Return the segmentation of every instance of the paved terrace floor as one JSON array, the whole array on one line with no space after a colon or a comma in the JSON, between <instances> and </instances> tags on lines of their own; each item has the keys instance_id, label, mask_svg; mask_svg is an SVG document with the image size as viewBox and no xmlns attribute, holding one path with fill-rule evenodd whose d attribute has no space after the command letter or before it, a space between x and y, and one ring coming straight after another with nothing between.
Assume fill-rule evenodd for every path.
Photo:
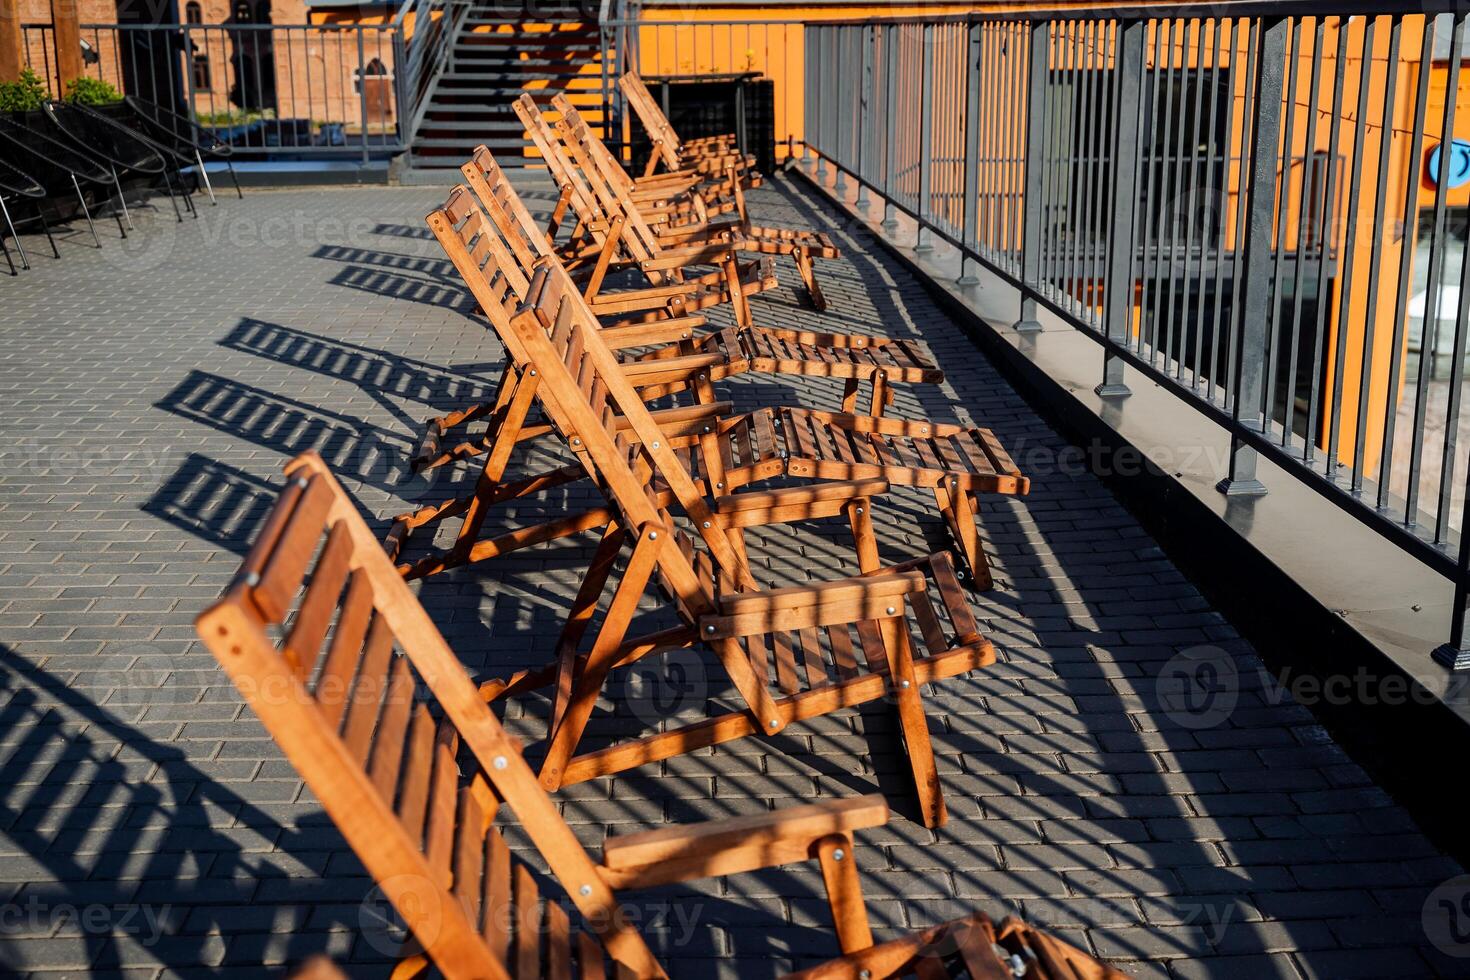
<instances>
[{"instance_id":1,"label":"paved terrace floor","mask_svg":"<svg viewBox=\"0 0 1470 980\"><path fill-rule=\"evenodd\" d=\"M0 388L4 404L0 515L0 974L249 976L327 950L364 975L384 975L383 935L369 882L328 820L192 634L191 618L225 586L293 454L314 447L329 460L380 531L394 512L452 487L408 478L403 465L422 417L489 391L502 357L421 222L439 191L376 189L252 192L179 227L159 212L141 214L133 249L69 236L56 263L31 239L34 271L0 282ZM973 602L1001 657L992 669L940 683L926 698L952 819L935 833L912 821L889 716L879 706L572 788L560 795L568 818L594 846L605 834L887 788L898 812L888 827L861 835L862 880L881 937L979 907L1048 924L1142 977L1320 977L1466 975L1466 961L1445 957L1427 938L1422 912L1433 889L1463 897L1461 872L1291 698L1267 679L1256 656L1058 436L880 248L851 234L799 186L777 180L753 197L759 219L829 228L848 256L821 268L833 312L811 314L788 286L754 303L760 321L921 338L950 379L943 388L899 392L897 413L991 425L1035 482L1029 498L987 501L983 533L996 560L997 586ZM637 909L677 975L763 977L835 952L811 865L650 893ZM485 677L544 659L592 542L582 541L430 580L421 595L471 670ZM756 543L762 577L788 584L848 569L840 527L771 530ZM1218 648L1238 680L1235 702L1161 703L1159 679L1202 648ZM900 492L880 508L881 547L894 560L945 541L924 496ZM749 377L728 385L738 407L777 402L834 407L837 390L825 383ZM658 709L644 679L595 721L606 737ZM511 708L511 726L536 739L544 703ZM563 495L507 514L507 524L577 502Z\"/></svg>"}]
</instances>

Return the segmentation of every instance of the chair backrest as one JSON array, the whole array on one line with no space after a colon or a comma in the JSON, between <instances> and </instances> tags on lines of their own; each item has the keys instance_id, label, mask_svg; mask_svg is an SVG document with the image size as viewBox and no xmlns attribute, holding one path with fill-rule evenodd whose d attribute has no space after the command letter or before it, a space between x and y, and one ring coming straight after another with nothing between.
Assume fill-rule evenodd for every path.
<instances>
[{"instance_id":1,"label":"chair backrest","mask_svg":"<svg viewBox=\"0 0 1470 980\"><path fill-rule=\"evenodd\" d=\"M676 450L681 441L665 432L647 407L598 330L597 320L563 266L553 259L539 262L526 302L511 320L532 365L538 369L547 413L564 430L581 436L574 448L591 477L603 485L632 528L667 523L667 516L650 498L650 481L634 464L640 461L666 485L705 543L711 557L739 591L756 591L758 586ZM687 554L675 547L659 551L659 568L669 586L695 615L714 606L713 585L701 583ZM633 435L638 456L631 461L616 437L625 426Z\"/></svg>"},{"instance_id":2,"label":"chair backrest","mask_svg":"<svg viewBox=\"0 0 1470 980\"><path fill-rule=\"evenodd\" d=\"M551 127L580 169L607 214L622 214L625 219L623 238L625 245L636 259L650 258L660 254L661 245L646 217L632 195L634 185L627 173L598 136L592 131L579 111L563 96L558 94L551 100L560 117Z\"/></svg>"},{"instance_id":3,"label":"chair backrest","mask_svg":"<svg viewBox=\"0 0 1470 980\"><path fill-rule=\"evenodd\" d=\"M544 229L539 226L489 149L483 143L475 148L469 161L460 167L460 171L475 192L483 206L500 229L508 245L524 271L528 271L538 258L554 254L553 244Z\"/></svg>"},{"instance_id":4,"label":"chair backrest","mask_svg":"<svg viewBox=\"0 0 1470 980\"><path fill-rule=\"evenodd\" d=\"M679 154L681 142L668 119L638 74L630 70L618 79L619 87L649 136L655 152L661 156L668 169L677 170L681 165Z\"/></svg>"},{"instance_id":5,"label":"chair backrest","mask_svg":"<svg viewBox=\"0 0 1470 980\"><path fill-rule=\"evenodd\" d=\"M600 244L604 231L611 225L611 216L605 213L597 195L593 192L534 101L529 95L523 93L512 102L512 107L525 128L529 137L540 152L557 185L568 190L570 205L588 233Z\"/></svg>"},{"instance_id":6,"label":"chair backrest","mask_svg":"<svg viewBox=\"0 0 1470 980\"><path fill-rule=\"evenodd\" d=\"M289 482L224 597L199 616L195 627L437 967L449 977L504 977L509 950L522 965L540 958L542 934L566 935L566 913L549 901L542 912L528 871L513 869L508 849L491 822L502 800L617 963L641 976L662 975L647 946L618 911L614 896L464 669L320 457L307 452L285 469ZM463 780L457 756L463 746L473 758L474 777ZM580 953L600 969L602 958L584 943Z\"/></svg>"},{"instance_id":7,"label":"chair backrest","mask_svg":"<svg viewBox=\"0 0 1470 980\"><path fill-rule=\"evenodd\" d=\"M559 185L569 188L569 201L579 219L598 244L602 243L615 215L625 217L620 242L632 262L643 262L656 257L662 248L634 201L608 185L602 164L576 139L563 140L565 117L556 124L551 123L529 97L523 94L512 104ZM580 115L567 103L562 103L557 110L565 114L568 108L580 122ZM649 279L657 285L665 278L664 273L650 272Z\"/></svg>"}]
</instances>

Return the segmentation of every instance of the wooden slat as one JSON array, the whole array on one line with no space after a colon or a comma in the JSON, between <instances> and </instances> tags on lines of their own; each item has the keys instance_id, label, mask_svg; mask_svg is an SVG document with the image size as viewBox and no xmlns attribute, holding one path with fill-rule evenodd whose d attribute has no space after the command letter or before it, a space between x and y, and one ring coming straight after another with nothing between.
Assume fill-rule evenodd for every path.
<instances>
[{"instance_id":1,"label":"wooden slat","mask_svg":"<svg viewBox=\"0 0 1470 980\"><path fill-rule=\"evenodd\" d=\"M431 868L439 878L439 885L448 886L451 879L451 866L457 797L456 788L458 774L454 757L457 738L449 724L440 725L435 737L433 774L431 778L426 833L425 854Z\"/></svg>"},{"instance_id":2,"label":"wooden slat","mask_svg":"<svg viewBox=\"0 0 1470 980\"><path fill-rule=\"evenodd\" d=\"M821 645L820 634L816 628L807 628L799 631L802 649L802 661L805 667L807 687L815 687L827 681L828 675Z\"/></svg>"},{"instance_id":3,"label":"wooden slat","mask_svg":"<svg viewBox=\"0 0 1470 980\"><path fill-rule=\"evenodd\" d=\"M518 980L540 980L540 963L539 898L537 887L530 872L524 865L516 863L514 870L514 901L516 916L515 950L514 957L515 966L514 975Z\"/></svg>"},{"instance_id":4,"label":"wooden slat","mask_svg":"<svg viewBox=\"0 0 1470 980\"><path fill-rule=\"evenodd\" d=\"M864 659L869 671L886 676L888 672L887 659L881 633L875 621L871 620L862 620L854 624L863 653Z\"/></svg>"},{"instance_id":5,"label":"wooden slat","mask_svg":"<svg viewBox=\"0 0 1470 980\"><path fill-rule=\"evenodd\" d=\"M492 828L486 839L486 859L483 878L482 915L482 934L496 959L504 964L509 949L511 916L511 856L508 846L499 832Z\"/></svg>"},{"instance_id":6,"label":"wooden slat","mask_svg":"<svg viewBox=\"0 0 1470 980\"><path fill-rule=\"evenodd\" d=\"M790 635L784 632L777 632L770 635L771 643L774 650L778 686L787 694L796 693L800 688L795 654L792 647Z\"/></svg>"},{"instance_id":7,"label":"wooden slat","mask_svg":"<svg viewBox=\"0 0 1470 980\"><path fill-rule=\"evenodd\" d=\"M395 657L392 665L382 718L373 747L369 776L386 801L392 804L399 779L409 721L413 707L414 681L406 657Z\"/></svg>"},{"instance_id":8,"label":"wooden slat","mask_svg":"<svg viewBox=\"0 0 1470 980\"><path fill-rule=\"evenodd\" d=\"M483 815L469 787L463 787L459 795L459 814L454 846L452 893L460 902L470 922L477 922L484 856Z\"/></svg>"},{"instance_id":9,"label":"wooden slat","mask_svg":"<svg viewBox=\"0 0 1470 980\"><path fill-rule=\"evenodd\" d=\"M587 932L579 932L577 936L578 954L578 972L579 980L604 980L605 974L602 948L595 938Z\"/></svg>"},{"instance_id":10,"label":"wooden slat","mask_svg":"<svg viewBox=\"0 0 1470 980\"><path fill-rule=\"evenodd\" d=\"M991 430L983 428L976 428L974 433L989 454L997 470L1002 473L1015 474L1019 473L1019 469Z\"/></svg>"},{"instance_id":11,"label":"wooden slat","mask_svg":"<svg viewBox=\"0 0 1470 980\"><path fill-rule=\"evenodd\" d=\"M385 618L380 614L375 616L366 643L366 647L348 710L343 739L354 758L366 763L372 733L379 711L380 703L387 686L387 671L393 647L394 638Z\"/></svg>"},{"instance_id":12,"label":"wooden slat","mask_svg":"<svg viewBox=\"0 0 1470 980\"><path fill-rule=\"evenodd\" d=\"M845 624L826 627L832 651L833 662L841 679L856 678L859 669L855 657L849 627Z\"/></svg>"},{"instance_id":13,"label":"wooden slat","mask_svg":"<svg viewBox=\"0 0 1470 980\"><path fill-rule=\"evenodd\" d=\"M926 593L913 593L909 607L918 626L927 650L932 654L943 653L949 646L941 623Z\"/></svg>"},{"instance_id":14,"label":"wooden slat","mask_svg":"<svg viewBox=\"0 0 1470 980\"><path fill-rule=\"evenodd\" d=\"M352 574L346 597L333 634L331 645L315 690L315 695L324 715L333 726L340 724L351 682L373 610L372 588L366 575L360 571Z\"/></svg>"},{"instance_id":15,"label":"wooden slat","mask_svg":"<svg viewBox=\"0 0 1470 980\"><path fill-rule=\"evenodd\" d=\"M317 550L324 528L327 514L332 502L331 486L320 476L313 475L271 551L253 593L256 603L271 622L281 622L289 610L293 599L303 580L308 563Z\"/></svg>"},{"instance_id":16,"label":"wooden slat","mask_svg":"<svg viewBox=\"0 0 1470 980\"><path fill-rule=\"evenodd\" d=\"M414 842L422 841L425 824L429 785L432 776L435 724L426 706L421 704L415 708L403 764L405 772L402 791L396 808L399 819Z\"/></svg>"},{"instance_id":17,"label":"wooden slat","mask_svg":"<svg viewBox=\"0 0 1470 980\"><path fill-rule=\"evenodd\" d=\"M547 957L545 976L550 980L572 980L572 955L570 922L566 912L558 903L548 900L545 904L545 929L547 937Z\"/></svg>"},{"instance_id":18,"label":"wooden slat","mask_svg":"<svg viewBox=\"0 0 1470 980\"><path fill-rule=\"evenodd\" d=\"M298 678L304 680L310 678L348 575L348 563L352 550L351 538L345 524L339 523L329 531L327 542L313 572L310 584L283 646L283 654L292 665Z\"/></svg>"}]
</instances>

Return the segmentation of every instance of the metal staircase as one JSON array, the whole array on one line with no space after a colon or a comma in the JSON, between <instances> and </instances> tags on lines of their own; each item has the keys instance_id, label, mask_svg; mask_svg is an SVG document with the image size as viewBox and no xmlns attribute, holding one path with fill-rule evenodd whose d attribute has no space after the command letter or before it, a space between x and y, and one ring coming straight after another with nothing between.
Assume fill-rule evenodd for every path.
<instances>
[{"instance_id":1,"label":"metal staircase","mask_svg":"<svg viewBox=\"0 0 1470 980\"><path fill-rule=\"evenodd\" d=\"M440 68L427 85L411 141L411 162L415 171L458 167L478 144L485 143L507 165L528 161L529 144L509 103L524 91L542 102L563 91L594 124L603 120L600 40L597 16L580 5L557 0L547 3L530 0L523 6L502 3L447 4Z\"/></svg>"}]
</instances>

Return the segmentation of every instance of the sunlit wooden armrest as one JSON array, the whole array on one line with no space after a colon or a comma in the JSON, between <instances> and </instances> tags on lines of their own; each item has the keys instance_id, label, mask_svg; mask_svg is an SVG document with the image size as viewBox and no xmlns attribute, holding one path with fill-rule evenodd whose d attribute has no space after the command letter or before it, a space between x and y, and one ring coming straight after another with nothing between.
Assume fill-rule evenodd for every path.
<instances>
[{"instance_id":1,"label":"sunlit wooden armrest","mask_svg":"<svg viewBox=\"0 0 1470 980\"><path fill-rule=\"evenodd\" d=\"M812 859L813 844L831 834L849 835L854 831L886 824L890 812L883 796L877 794L805 805L755 815L734 817L611 837L604 843L603 876L616 889L646 887L742 872Z\"/></svg>"},{"instance_id":2,"label":"sunlit wooden armrest","mask_svg":"<svg viewBox=\"0 0 1470 980\"><path fill-rule=\"evenodd\" d=\"M833 516L842 513L851 501L886 494L890 483L882 477L848 481L836 481L768 490L750 491L718 497L714 502L714 509L727 527L746 527Z\"/></svg>"},{"instance_id":3,"label":"sunlit wooden armrest","mask_svg":"<svg viewBox=\"0 0 1470 980\"><path fill-rule=\"evenodd\" d=\"M918 571L864 575L817 584L722 596L719 601L720 612L699 617L698 625L701 638L707 640L789 631L902 616L905 611L904 596L925 591L927 587L924 574Z\"/></svg>"},{"instance_id":4,"label":"sunlit wooden armrest","mask_svg":"<svg viewBox=\"0 0 1470 980\"><path fill-rule=\"evenodd\" d=\"M617 349L667 343L691 338L695 329L706 324L706 318L700 315L694 314L643 323L606 327L601 330L600 335L610 348Z\"/></svg>"}]
</instances>

